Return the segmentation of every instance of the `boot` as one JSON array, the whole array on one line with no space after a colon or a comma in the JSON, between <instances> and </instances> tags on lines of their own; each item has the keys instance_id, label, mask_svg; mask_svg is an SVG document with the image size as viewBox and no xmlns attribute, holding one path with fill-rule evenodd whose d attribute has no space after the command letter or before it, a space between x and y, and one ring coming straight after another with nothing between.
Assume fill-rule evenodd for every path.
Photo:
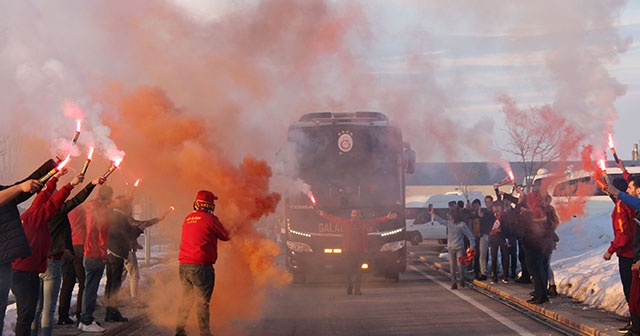
<instances>
[{"instance_id":1,"label":"boot","mask_svg":"<svg viewBox=\"0 0 640 336\"><path fill-rule=\"evenodd\" d=\"M628 332L632 334L630 335L640 335L640 315L634 314L636 313L632 313L630 314L631 324L631 328Z\"/></svg>"},{"instance_id":2,"label":"boot","mask_svg":"<svg viewBox=\"0 0 640 336\"><path fill-rule=\"evenodd\" d=\"M109 306L106 307L105 321L108 322L112 322L113 320L113 308Z\"/></svg>"},{"instance_id":3,"label":"boot","mask_svg":"<svg viewBox=\"0 0 640 336\"><path fill-rule=\"evenodd\" d=\"M105 322L128 322L127 318L122 316L122 315L117 308L107 306L106 311Z\"/></svg>"},{"instance_id":4,"label":"boot","mask_svg":"<svg viewBox=\"0 0 640 336\"><path fill-rule=\"evenodd\" d=\"M128 322L128 318L122 316L121 312L116 308L114 308L113 316L116 323L117 322Z\"/></svg>"},{"instance_id":5,"label":"boot","mask_svg":"<svg viewBox=\"0 0 640 336\"><path fill-rule=\"evenodd\" d=\"M556 285L550 285L548 289L548 296L554 298L552 297L556 297L558 295L556 287Z\"/></svg>"}]
</instances>

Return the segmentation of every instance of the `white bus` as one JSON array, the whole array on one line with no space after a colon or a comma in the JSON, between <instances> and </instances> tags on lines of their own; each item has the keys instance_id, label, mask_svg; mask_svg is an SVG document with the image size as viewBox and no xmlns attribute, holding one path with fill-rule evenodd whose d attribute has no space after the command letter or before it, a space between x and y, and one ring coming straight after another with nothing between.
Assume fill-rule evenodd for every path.
<instances>
[{"instance_id":1,"label":"white bus","mask_svg":"<svg viewBox=\"0 0 640 336\"><path fill-rule=\"evenodd\" d=\"M608 212L612 211L614 204L610 197L603 192L596 184L592 173L584 170L574 171L569 170L563 174L556 174L550 173L545 169L539 169L533 181L533 185L542 185L552 197L552 204L556 209L561 220L567 220L573 217L577 217ZM608 179L611 183L616 178L623 178L621 170L616 167L606 168ZM625 167L629 173L636 175L640 174L640 167L636 166Z\"/></svg>"}]
</instances>

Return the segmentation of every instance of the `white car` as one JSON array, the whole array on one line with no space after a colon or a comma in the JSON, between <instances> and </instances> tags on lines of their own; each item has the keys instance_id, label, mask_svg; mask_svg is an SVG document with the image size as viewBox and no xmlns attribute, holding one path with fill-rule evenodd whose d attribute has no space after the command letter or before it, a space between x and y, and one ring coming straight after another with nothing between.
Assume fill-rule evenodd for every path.
<instances>
[{"instance_id":1,"label":"white car","mask_svg":"<svg viewBox=\"0 0 640 336\"><path fill-rule=\"evenodd\" d=\"M456 202L463 201L466 205L466 198L461 192L450 192L452 193L441 194L410 196L406 198L405 203L406 239L414 245L417 245L424 240L438 240L441 244L445 244L447 240L447 230L446 223L440 223L429 215L429 208L433 207L436 215L441 218L447 218L448 204L451 200ZM478 199L482 200L484 196L479 192L468 192L469 200Z\"/></svg>"}]
</instances>

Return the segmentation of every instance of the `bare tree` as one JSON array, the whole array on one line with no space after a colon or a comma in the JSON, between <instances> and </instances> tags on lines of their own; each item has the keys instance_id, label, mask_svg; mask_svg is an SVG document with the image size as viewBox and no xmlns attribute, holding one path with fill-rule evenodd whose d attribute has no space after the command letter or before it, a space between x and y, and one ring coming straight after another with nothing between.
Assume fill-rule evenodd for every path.
<instances>
[{"instance_id":1,"label":"bare tree","mask_svg":"<svg viewBox=\"0 0 640 336\"><path fill-rule=\"evenodd\" d=\"M583 135L576 131L566 119L554 111L550 105L544 105L539 107L533 106L523 110L517 108L513 100L508 97L504 96L497 99L503 104L503 112L505 113L509 142L504 150L509 153L514 154L522 165L525 175L527 186L531 186L533 178L539 169L547 167L550 162L564 162L578 151L578 145L583 139Z\"/></svg>"},{"instance_id":2,"label":"bare tree","mask_svg":"<svg viewBox=\"0 0 640 336\"><path fill-rule=\"evenodd\" d=\"M471 165L461 165L454 169L452 173L458 185L458 188L462 193L467 201L469 201L469 191L470 193L469 185L480 176L481 172L476 169Z\"/></svg>"}]
</instances>

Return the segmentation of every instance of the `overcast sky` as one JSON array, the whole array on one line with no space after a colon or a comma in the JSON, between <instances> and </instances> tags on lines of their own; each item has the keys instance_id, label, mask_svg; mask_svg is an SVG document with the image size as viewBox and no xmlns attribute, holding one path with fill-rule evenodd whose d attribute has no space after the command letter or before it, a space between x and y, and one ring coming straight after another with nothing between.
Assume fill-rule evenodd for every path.
<instances>
[{"instance_id":1,"label":"overcast sky","mask_svg":"<svg viewBox=\"0 0 640 336\"><path fill-rule=\"evenodd\" d=\"M27 134L22 143L49 142L54 152L64 151L57 144L74 128L74 121L64 117L61 106L69 99L83 107L89 121L79 143L85 145L101 136L126 152L128 144L118 140L104 124L132 127L126 116L135 115L112 102L128 97L141 104L158 104L142 100L139 87L153 88L170 114L177 112L212 124L211 138L234 163L249 154L271 161L286 136L286 127L304 112L374 110L384 112L403 129L406 140L416 148L419 161L497 161L511 158L502 151L507 141L503 105L496 97L510 97L519 109L548 105L584 135L581 145L592 144L597 152L606 149L606 133L612 131L622 159L629 159L632 145L640 140L633 127L639 122L638 44L640 4L618 0L541 0L521 1L491 0L467 1L411 0L293 1L289 0L195 1L167 0L163 2L72 1L63 8L39 1L7 1L0 3L0 86L4 92L0 105L6 108L3 134ZM26 118L44 132L35 133L23 129ZM98 153L110 152L103 147Z\"/></svg>"},{"instance_id":2,"label":"overcast sky","mask_svg":"<svg viewBox=\"0 0 640 336\"><path fill-rule=\"evenodd\" d=\"M611 131L614 135L620 156L629 159L633 143L640 143L640 134L633 128L640 118L635 109L639 102L638 89L639 61L637 36L640 31L640 7L637 2L611 1L523 1L514 3L509 1L378 1L354 2L366 15L370 38L362 47L353 47L359 61L392 91L411 86L411 99L418 99L426 112L437 120L443 118L460 125L465 132L491 133L491 140L479 141L497 148L505 147L505 127L501 104L496 101L496 95L507 94L522 108L552 104L577 125L592 135L586 142L599 149L604 133ZM177 1L199 20L208 21L224 20L225 13L236 10L239 2ZM423 125L427 119L417 118L418 126L404 120L400 122L407 130L407 140L417 142L416 146L421 147L428 143L440 144L446 141L439 135L434 139L417 135L422 131L429 133L430 128ZM486 160L486 152L476 156L477 150L467 151L460 146L458 160ZM423 160L445 160L440 153L434 156L419 148ZM405 119L415 114L404 114L392 110L382 111L393 117ZM460 137L457 131L452 130L446 133ZM340 1L328 2L340 7ZM358 45L361 41L353 38L353 44ZM247 0L244 4L258 3Z\"/></svg>"}]
</instances>

